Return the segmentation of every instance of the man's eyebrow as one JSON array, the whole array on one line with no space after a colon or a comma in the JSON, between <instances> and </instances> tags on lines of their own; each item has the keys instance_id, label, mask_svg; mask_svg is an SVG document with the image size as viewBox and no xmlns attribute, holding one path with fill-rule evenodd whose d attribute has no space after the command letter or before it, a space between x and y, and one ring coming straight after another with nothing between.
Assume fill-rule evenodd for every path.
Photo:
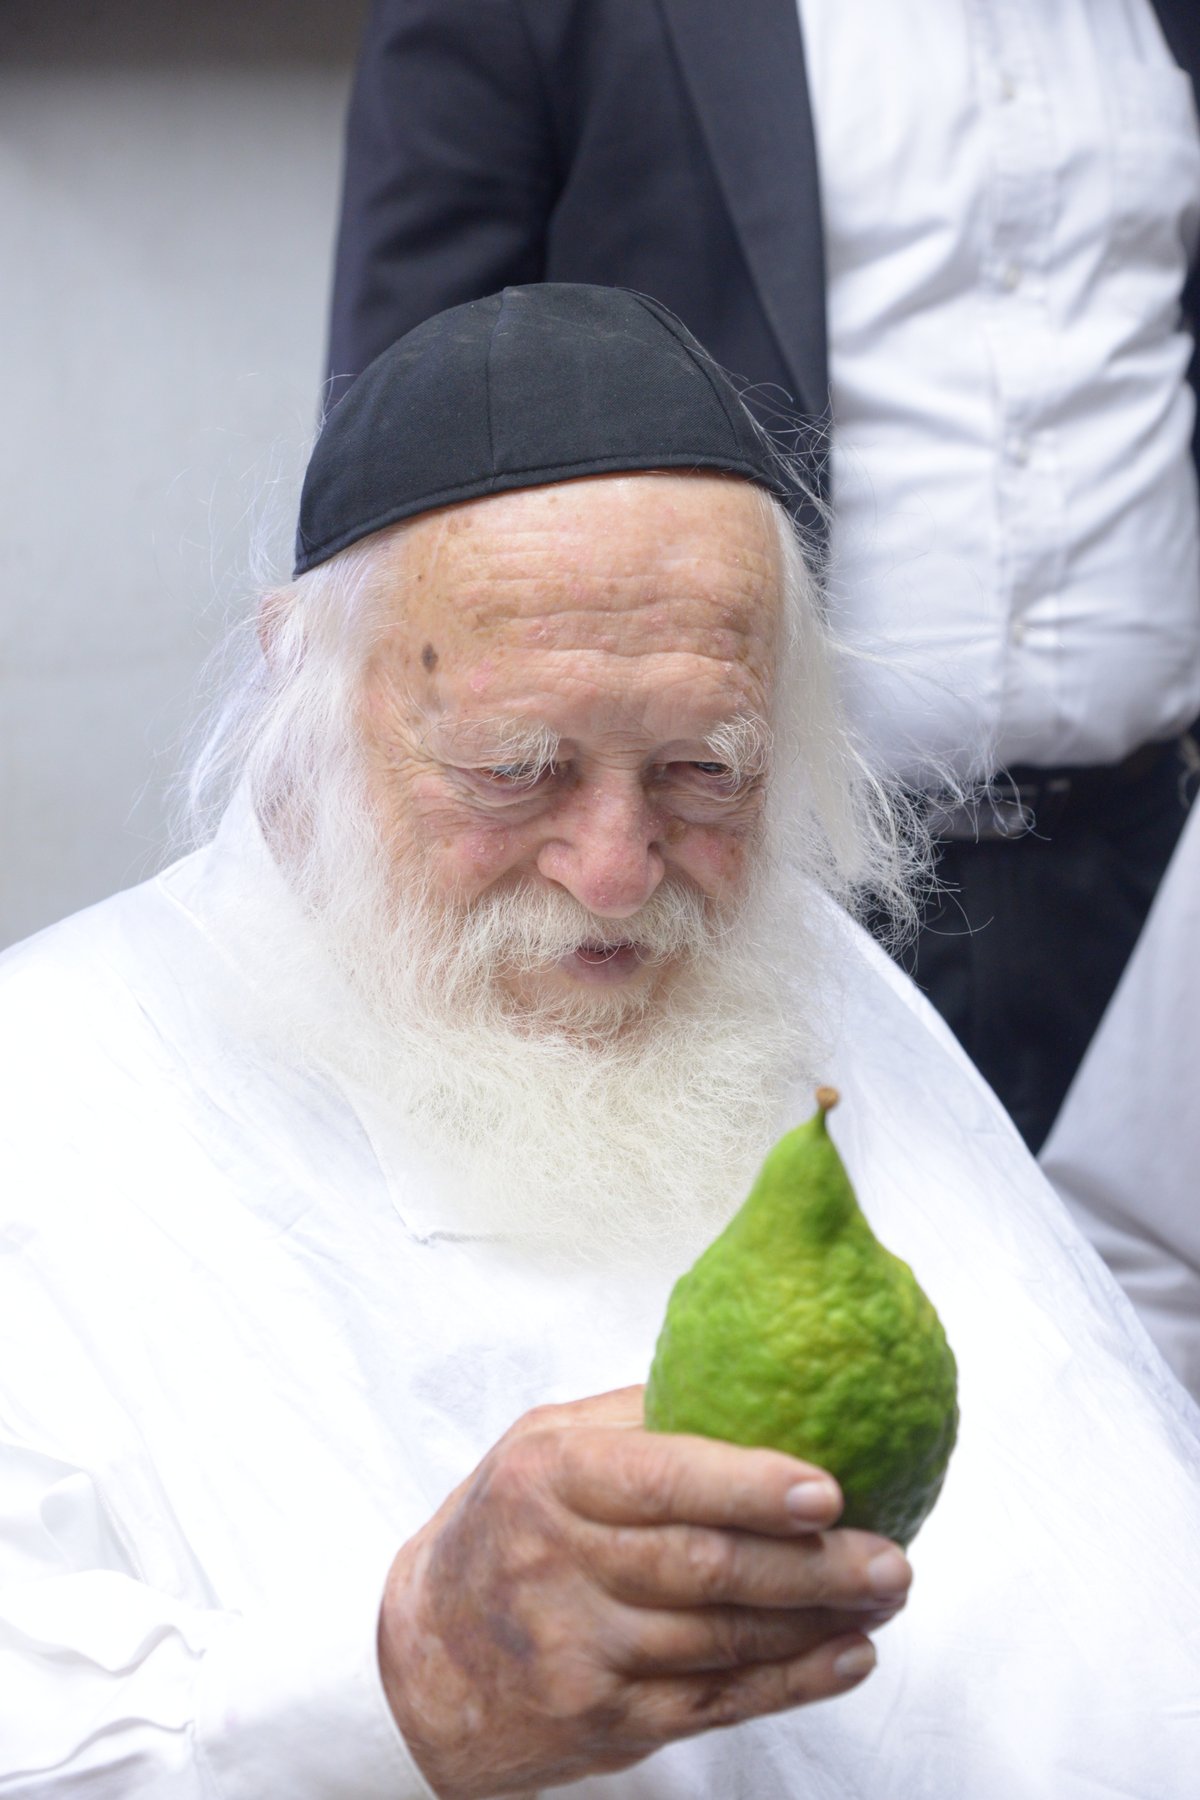
<instances>
[{"instance_id":1,"label":"man's eyebrow","mask_svg":"<svg viewBox=\"0 0 1200 1800\"><path fill-rule=\"evenodd\" d=\"M557 758L561 738L546 725L502 718L451 721L443 720L431 723L423 737L427 748L440 757L485 763L546 766ZM769 763L772 739L769 725L757 714L740 714L717 725L701 740L714 761L723 763L745 780L763 773Z\"/></svg>"},{"instance_id":2,"label":"man's eyebrow","mask_svg":"<svg viewBox=\"0 0 1200 1800\"><path fill-rule=\"evenodd\" d=\"M705 739L706 746L712 754L712 759L726 765L745 780L762 774L768 766L772 744L772 734L769 726L759 715L747 713L739 715L718 725Z\"/></svg>"},{"instance_id":3,"label":"man's eyebrow","mask_svg":"<svg viewBox=\"0 0 1200 1800\"><path fill-rule=\"evenodd\" d=\"M437 755L482 762L544 765L553 761L558 753L559 736L546 725L506 719L481 719L477 720L440 721L430 726L425 736L426 743Z\"/></svg>"}]
</instances>

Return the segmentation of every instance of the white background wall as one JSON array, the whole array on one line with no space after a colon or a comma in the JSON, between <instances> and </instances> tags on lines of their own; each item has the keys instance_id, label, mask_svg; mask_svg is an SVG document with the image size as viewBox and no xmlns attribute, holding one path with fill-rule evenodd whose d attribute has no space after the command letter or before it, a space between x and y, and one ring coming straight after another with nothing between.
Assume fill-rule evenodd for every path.
<instances>
[{"instance_id":1,"label":"white background wall","mask_svg":"<svg viewBox=\"0 0 1200 1800\"><path fill-rule=\"evenodd\" d=\"M0 341L4 348L0 429L0 946L154 870L164 854L164 799L205 657L246 582L248 517L272 477L275 517L287 523L318 406L345 101L364 4L353 0L0 0Z\"/></svg>"}]
</instances>

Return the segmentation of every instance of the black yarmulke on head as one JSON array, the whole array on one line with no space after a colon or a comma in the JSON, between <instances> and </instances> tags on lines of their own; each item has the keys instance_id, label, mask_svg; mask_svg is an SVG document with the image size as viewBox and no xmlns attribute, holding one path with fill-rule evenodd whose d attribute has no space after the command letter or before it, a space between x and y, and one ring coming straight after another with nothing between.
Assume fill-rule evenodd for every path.
<instances>
[{"instance_id":1,"label":"black yarmulke on head","mask_svg":"<svg viewBox=\"0 0 1200 1800\"><path fill-rule=\"evenodd\" d=\"M359 376L325 421L307 468L300 501L295 574L303 573L385 526L442 506L495 493L581 477L625 471L704 469L737 474L782 494L781 465L728 380L676 318L656 302L625 290L581 284L541 284L513 288L445 311L424 322L387 349Z\"/></svg>"}]
</instances>

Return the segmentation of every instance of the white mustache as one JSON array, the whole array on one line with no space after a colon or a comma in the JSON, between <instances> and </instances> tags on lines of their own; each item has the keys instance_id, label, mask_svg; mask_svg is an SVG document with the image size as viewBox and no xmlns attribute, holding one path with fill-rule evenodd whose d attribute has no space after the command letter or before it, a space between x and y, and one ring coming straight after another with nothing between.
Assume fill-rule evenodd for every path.
<instances>
[{"instance_id":1,"label":"white mustache","mask_svg":"<svg viewBox=\"0 0 1200 1800\"><path fill-rule=\"evenodd\" d=\"M516 973L533 972L553 965L578 950L610 956L630 946L646 962L655 963L708 953L729 928L729 919L720 917L714 905L695 889L678 881L664 883L637 914L621 921L596 916L562 890L522 888L505 893L490 894L455 915L456 951L477 964L485 960L494 968Z\"/></svg>"}]
</instances>

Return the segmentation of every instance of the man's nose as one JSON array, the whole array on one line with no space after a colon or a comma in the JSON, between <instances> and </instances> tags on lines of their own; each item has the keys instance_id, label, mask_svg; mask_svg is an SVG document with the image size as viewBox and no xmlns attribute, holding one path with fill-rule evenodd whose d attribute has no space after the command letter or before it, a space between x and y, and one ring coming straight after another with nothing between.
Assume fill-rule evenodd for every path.
<instances>
[{"instance_id":1,"label":"man's nose","mask_svg":"<svg viewBox=\"0 0 1200 1800\"><path fill-rule=\"evenodd\" d=\"M658 840L661 823L636 780L614 779L577 790L566 809L555 818L551 833L538 852L537 868L544 877L557 883L589 910L604 917L623 918L635 914L653 894L663 878L664 864Z\"/></svg>"}]
</instances>

